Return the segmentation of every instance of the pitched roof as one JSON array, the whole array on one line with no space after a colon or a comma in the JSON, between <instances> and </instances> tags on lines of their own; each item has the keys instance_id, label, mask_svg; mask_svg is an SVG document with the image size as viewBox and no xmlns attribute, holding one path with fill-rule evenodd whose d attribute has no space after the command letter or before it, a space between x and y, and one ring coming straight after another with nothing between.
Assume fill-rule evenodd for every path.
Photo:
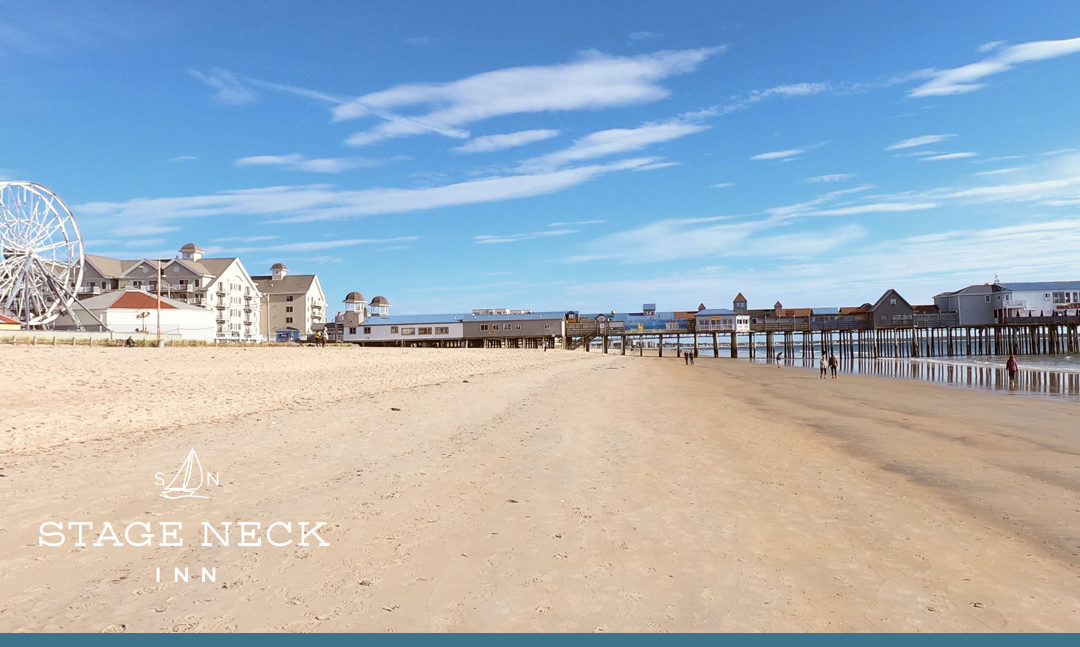
<instances>
[{"instance_id":1,"label":"pitched roof","mask_svg":"<svg viewBox=\"0 0 1080 647\"><path fill-rule=\"evenodd\" d=\"M875 310L884 303L886 299L891 297L899 299L901 301L909 307L912 305L905 299L894 289L888 289L870 308L871 310Z\"/></svg>"},{"instance_id":2,"label":"pitched roof","mask_svg":"<svg viewBox=\"0 0 1080 647\"><path fill-rule=\"evenodd\" d=\"M813 313L813 308L782 308L777 311L778 316L789 317L810 317Z\"/></svg>"},{"instance_id":3,"label":"pitched roof","mask_svg":"<svg viewBox=\"0 0 1080 647\"><path fill-rule=\"evenodd\" d=\"M0 324L13 324L17 325L20 323L15 319L11 318L4 315L0 314Z\"/></svg>"},{"instance_id":4,"label":"pitched roof","mask_svg":"<svg viewBox=\"0 0 1080 647\"><path fill-rule=\"evenodd\" d=\"M157 297L145 291L131 289L129 290L119 290L108 292L85 299L80 300L80 304L90 310L115 309L133 309L148 310L157 308ZM164 297L161 300L162 309L204 310L203 308Z\"/></svg>"},{"instance_id":5,"label":"pitched roof","mask_svg":"<svg viewBox=\"0 0 1080 647\"><path fill-rule=\"evenodd\" d=\"M838 312L842 315L851 314L864 314L868 312L867 308L860 306L854 307L841 307Z\"/></svg>"},{"instance_id":6,"label":"pitched roof","mask_svg":"<svg viewBox=\"0 0 1080 647\"><path fill-rule=\"evenodd\" d=\"M939 309L934 305L913 305L912 308L914 313L919 314L934 314L939 313Z\"/></svg>"},{"instance_id":7,"label":"pitched roof","mask_svg":"<svg viewBox=\"0 0 1080 647\"><path fill-rule=\"evenodd\" d=\"M1029 282L1001 283L994 286L995 291L1007 290L1011 291L1068 290L1080 290L1080 281L1053 281L1049 282Z\"/></svg>"},{"instance_id":8,"label":"pitched roof","mask_svg":"<svg viewBox=\"0 0 1080 647\"><path fill-rule=\"evenodd\" d=\"M733 300L734 301L742 301L744 302L748 300L746 298L740 291Z\"/></svg>"},{"instance_id":9,"label":"pitched roof","mask_svg":"<svg viewBox=\"0 0 1080 647\"><path fill-rule=\"evenodd\" d=\"M315 280L316 275L312 274L306 275L289 275L276 280L270 275L251 276L251 277L263 294L289 294L306 293L311 287Z\"/></svg>"},{"instance_id":10,"label":"pitched roof","mask_svg":"<svg viewBox=\"0 0 1080 647\"><path fill-rule=\"evenodd\" d=\"M732 316L736 315L735 311L728 309L707 309L696 312L696 314L700 316L721 315Z\"/></svg>"}]
</instances>

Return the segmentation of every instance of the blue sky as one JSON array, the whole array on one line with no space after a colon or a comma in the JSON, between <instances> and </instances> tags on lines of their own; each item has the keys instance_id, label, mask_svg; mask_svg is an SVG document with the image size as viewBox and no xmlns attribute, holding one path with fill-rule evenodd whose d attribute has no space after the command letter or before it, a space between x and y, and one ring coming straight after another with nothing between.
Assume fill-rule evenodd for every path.
<instances>
[{"instance_id":1,"label":"blue sky","mask_svg":"<svg viewBox=\"0 0 1080 647\"><path fill-rule=\"evenodd\" d=\"M334 2L237 2L0 2L0 178L38 181L60 194L78 218L88 252L128 258L173 256L183 243L198 242L212 255L238 255L252 274L284 261L294 272L319 274L332 305L352 290L388 296L399 314L499 307L630 311L649 301L664 309L726 307L740 290L754 307L858 305L893 287L916 303L938 292L984 281L1080 279L1080 2L831 2L817 8L794 2Z\"/></svg>"}]
</instances>

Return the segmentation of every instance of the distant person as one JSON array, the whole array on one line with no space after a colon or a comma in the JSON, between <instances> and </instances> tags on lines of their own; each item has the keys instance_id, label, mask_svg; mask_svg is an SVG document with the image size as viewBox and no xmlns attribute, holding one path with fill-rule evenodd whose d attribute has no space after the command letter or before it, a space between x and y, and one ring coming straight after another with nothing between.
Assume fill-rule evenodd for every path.
<instances>
[{"instance_id":1,"label":"distant person","mask_svg":"<svg viewBox=\"0 0 1080 647\"><path fill-rule=\"evenodd\" d=\"M828 356L823 353L819 363L820 373L820 379L826 379L828 371L829 365L829 360Z\"/></svg>"},{"instance_id":2,"label":"distant person","mask_svg":"<svg viewBox=\"0 0 1080 647\"><path fill-rule=\"evenodd\" d=\"M1015 386L1018 375L1018 364L1014 355L1010 355L1006 363L1006 369L1009 375L1010 385Z\"/></svg>"},{"instance_id":3,"label":"distant person","mask_svg":"<svg viewBox=\"0 0 1080 647\"><path fill-rule=\"evenodd\" d=\"M124 343L124 347L135 347L136 345L135 341L134 340L130 335L125 341Z\"/></svg>"},{"instance_id":4,"label":"distant person","mask_svg":"<svg viewBox=\"0 0 1080 647\"><path fill-rule=\"evenodd\" d=\"M684 362L686 366L689 366L691 363L690 353L683 353Z\"/></svg>"},{"instance_id":5,"label":"distant person","mask_svg":"<svg viewBox=\"0 0 1080 647\"><path fill-rule=\"evenodd\" d=\"M834 353L829 356L828 365L831 371L832 380L837 378L838 361Z\"/></svg>"},{"instance_id":6,"label":"distant person","mask_svg":"<svg viewBox=\"0 0 1080 647\"><path fill-rule=\"evenodd\" d=\"M688 352L687 353L687 354L689 358L689 365L693 366L695 364L696 354L692 351Z\"/></svg>"},{"instance_id":7,"label":"distant person","mask_svg":"<svg viewBox=\"0 0 1080 647\"><path fill-rule=\"evenodd\" d=\"M776 365L778 369L779 367L780 369L782 360L783 354L779 352L778 352L775 359L776 359Z\"/></svg>"}]
</instances>

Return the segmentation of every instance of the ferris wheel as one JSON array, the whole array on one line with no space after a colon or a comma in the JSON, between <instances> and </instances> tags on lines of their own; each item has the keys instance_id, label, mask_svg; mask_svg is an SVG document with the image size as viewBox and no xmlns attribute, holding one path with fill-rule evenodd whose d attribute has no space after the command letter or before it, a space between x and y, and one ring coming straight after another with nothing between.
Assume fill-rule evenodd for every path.
<instances>
[{"instance_id":1,"label":"ferris wheel","mask_svg":"<svg viewBox=\"0 0 1080 647\"><path fill-rule=\"evenodd\" d=\"M0 182L0 312L13 317L26 326L45 326L70 309L82 280L84 257L81 236L72 213L58 196L46 187L30 182Z\"/></svg>"}]
</instances>

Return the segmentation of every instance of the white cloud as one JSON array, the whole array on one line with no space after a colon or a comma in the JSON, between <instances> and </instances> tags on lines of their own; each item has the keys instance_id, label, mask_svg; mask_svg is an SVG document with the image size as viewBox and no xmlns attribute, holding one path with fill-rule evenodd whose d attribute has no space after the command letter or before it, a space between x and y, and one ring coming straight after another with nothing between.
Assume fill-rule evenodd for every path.
<instances>
[{"instance_id":1,"label":"white cloud","mask_svg":"<svg viewBox=\"0 0 1080 647\"><path fill-rule=\"evenodd\" d=\"M987 176L1005 174L1012 173L1020 171L1024 169L1024 167L1008 167L1010 168L1005 168L987 171L977 172L973 175L980 176Z\"/></svg>"},{"instance_id":2,"label":"white cloud","mask_svg":"<svg viewBox=\"0 0 1080 647\"><path fill-rule=\"evenodd\" d=\"M193 69L188 70L189 75L201 81L217 91L212 95L217 102L227 105L240 105L254 102L257 98L256 93L249 88L238 78L234 74L227 70L216 68L206 74Z\"/></svg>"},{"instance_id":3,"label":"white cloud","mask_svg":"<svg viewBox=\"0 0 1080 647\"><path fill-rule=\"evenodd\" d=\"M567 148L521 162L519 170L540 171L558 168L566 164L621 153L638 150L652 144L669 141L706 130L707 126L677 122L648 124L632 129L611 129L592 133L577 140Z\"/></svg>"},{"instance_id":4,"label":"white cloud","mask_svg":"<svg viewBox=\"0 0 1080 647\"><path fill-rule=\"evenodd\" d=\"M838 173L834 174L828 174L807 178L805 181L812 183L831 183L849 180L857 176L856 174L850 173Z\"/></svg>"},{"instance_id":5,"label":"white cloud","mask_svg":"<svg viewBox=\"0 0 1080 647\"><path fill-rule=\"evenodd\" d=\"M750 160L762 160L789 159L798 156L806 152L806 149L787 149L789 150L776 151L763 153L750 157Z\"/></svg>"},{"instance_id":6,"label":"white cloud","mask_svg":"<svg viewBox=\"0 0 1080 647\"><path fill-rule=\"evenodd\" d=\"M808 212L808 215L825 215L829 216L860 215L871 213L893 213L914 211L930 209L941 206L937 203L876 203Z\"/></svg>"},{"instance_id":7,"label":"white cloud","mask_svg":"<svg viewBox=\"0 0 1080 647\"><path fill-rule=\"evenodd\" d=\"M923 157L920 161L936 161L969 158L977 156L977 153L971 152L955 152L957 153L940 154L927 157Z\"/></svg>"},{"instance_id":8,"label":"white cloud","mask_svg":"<svg viewBox=\"0 0 1080 647\"><path fill-rule=\"evenodd\" d=\"M956 135L952 134L933 134L921 136L911 138L897 142L888 146L885 150L889 151L894 150L910 148L943 141Z\"/></svg>"},{"instance_id":9,"label":"white cloud","mask_svg":"<svg viewBox=\"0 0 1080 647\"><path fill-rule=\"evenodd\" d=\"M1000 49L993 55L981 61L952 69L935 71L930 81L910 91L907 96L914 97L939 96L966 93L985 87L979 81L988 76L1008 71L1018 64L1028 62L1053 58L1074 53L1080 51L1080 37L1071 39L1039 41L1024 43Z\"/></svg>"},{"instance_id":10,"label":"white cloud","mask_svg":"<svg viewBox=\"0 0 1080 647\"><path fill-rule=\"evenodd\" d=\"M548 227L557 227L578 226L598 224L603 224L607 222L607 220L601 219L594 219L592 220L585 220L570 222L561 222L549 223Z\"/></svg>"},{"instance_id":11,"label":"white cloud","mask_svg":"<svg viewBox=\"0 0 1080 647\"><path fill-rule=\"evenodd\" d=\"M483 136L474 138L462 145L451 149L457 152L464 153L472 153L491 152L524 145L544 140L558 136L561 131L552 129L535 129L511 133Z\"/></svg>"},{"instance_id":12,"label":"white cloud","mask_svg":"<svg viewBox=\"0 0 1080 647\"><path fill-rule=\"evenodd\" d=\"M333 108L333 120L340 121L376 116L384 121L370 129L353 134L347 141L354 145L365 145L387 139L431 132L463 138L468 137L462 126L501 115L593 109L653 102L668 97L671 92L657 82L672 76L693 72L708 58L723 51L723 46L690 50L664 51L632 57L617 57L594 52L587 53L574 62L560 65L507 68L483 73L447 83L415 84L398 86L359 97ZM391 111L404 108L419 108L428 111L418 116L404 117Z\"/></svg>"},{"instance_id":13,"label":"white cloud","mask_svg":"<svg viewBox=\"0 0 1080 647\"><path fill-rule=\"evenodd\" d=\"M473 241L477 244L496 244L518 242L531 239L566 235L570 234L577 233L577 230L569 229L554 229L535 232L519 234L497 235L478 235L473 237Z\"/></svg>"},{"instance_id":14,"label":"white cloud","mask_svg":"<svg viewBox=\"0 0 1080 647\"><path fill-rule=\"evenodd\" d=\"M726 188L731 187L736 185L732 182L725 182L723 183L719 183L710 185L710 188Z\"/></svg>"},{"instance_id":15,"label":"white cloud","mask_svg":"<svg viewBox=\"0 0 1080 647\"><path fill-rule=\"evenodd\" d=\"M299 154L291 154L287 155L264 155L241 158L235 161L235 165L240 167L251 166L275 166L287 168L293 170L320 173L338 173L362 166L373 166L378 164L374 161L358 158L324 158L308 159Z\"/></svg>"},{"instance_id":16,"label":"white cloud","mask_svg":"<svg viewBox=\"0 0 1080 647\"><path fill-rule=\"evenodd\" d=\"M576 186L613 172L633 170L657 162L655 158L646 157L578 167L543 173L488 177L446 185L420 188L392 189L339 190L327 185L281 186L228 191L207 195L170 198L138 198L123 202L100 202L75 205L72 210L82 219L111 221L116 235L125 237L165 233L178 229L170 221L213 216L256 216L277 218L272 222L308 222L350 218L378 214L395 214L452 206L487 203L550 194Z\"/></svg>"},{"instance_id":17,"label":"white cloud","mask_svg":"<svg viewBox=\"0 0 1080 647\"><path fill-rule=\"evenodd\" d=\"M1008 41L1000 40L998 41L993 41L985 43L981 45L977 48L977 52L982 53L986 53L994 50L1005 44Z\"/></svg>"},{"instance_id":18,"label":"white cloud","mask_svg":"<svg viewBox=\"0 0 1080 647\"><path fill-rule=\"evenodd\" d=\"M190 155L181 155L165 160L168 162L178 163L182 162L191 161L197 161L198 157Z\"/></svg>"},{"instance_id":19,"label":"white cloud","mask_svg":"<svg viewBox=\"0 0 1080 647\"><path fill-rule=\"evenodd\" d=\"M699 219L674 219L658 221L638 228L602 236L586 245L585 253L569 258L568 262L588 262L600 260L614 260L626 263L648 263L707 257L721 258L755 256L766 256L772 258L812 257L850 243L864 236L866 231L856 225L847 225L822 231L808 232L773 233L781 223L761 220L734 222L726 218L703 218Z\"/></svg>"}]
</instances>

